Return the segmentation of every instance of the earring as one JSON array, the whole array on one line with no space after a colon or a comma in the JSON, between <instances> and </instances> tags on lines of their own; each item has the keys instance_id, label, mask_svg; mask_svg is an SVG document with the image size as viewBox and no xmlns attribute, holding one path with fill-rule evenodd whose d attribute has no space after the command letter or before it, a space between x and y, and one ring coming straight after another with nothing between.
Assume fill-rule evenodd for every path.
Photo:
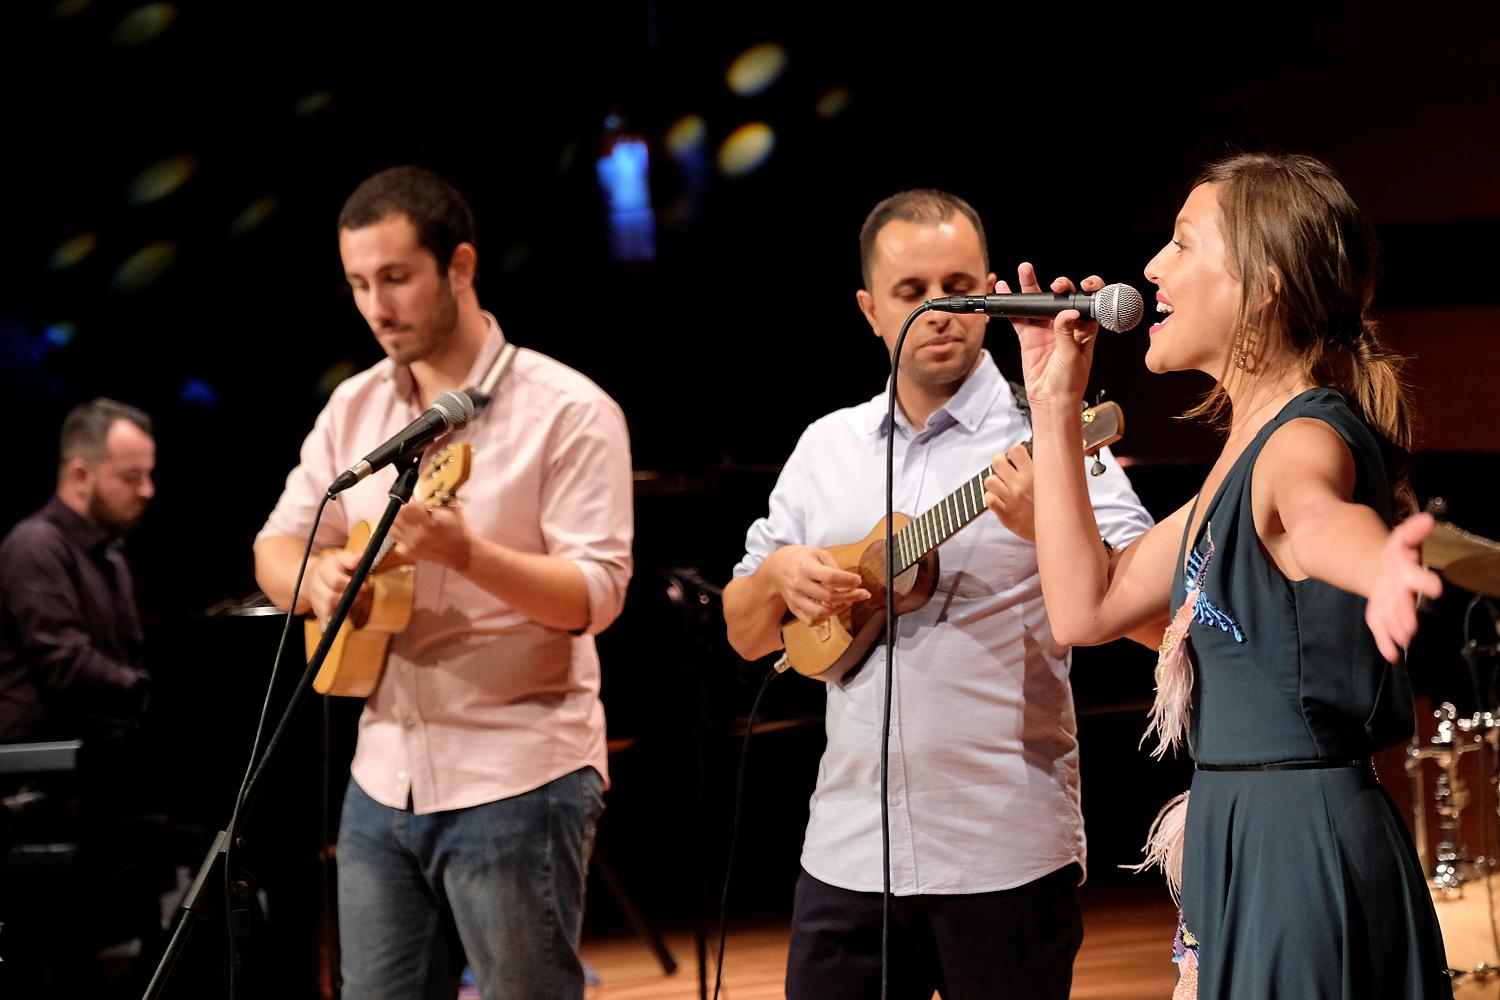
<instances>
[{"instance_id":1,"label":"earring","mask_svg":"<svg viewBox=\"0 0 1500 1000\"><path fill-rule=\"evenodd\" d=\"M1242 328L1236 338L1233 348L1233 355L1236 369L1247 372L1248 354L1246 348L1247 330Z\"/></svg>"}]
</instances>

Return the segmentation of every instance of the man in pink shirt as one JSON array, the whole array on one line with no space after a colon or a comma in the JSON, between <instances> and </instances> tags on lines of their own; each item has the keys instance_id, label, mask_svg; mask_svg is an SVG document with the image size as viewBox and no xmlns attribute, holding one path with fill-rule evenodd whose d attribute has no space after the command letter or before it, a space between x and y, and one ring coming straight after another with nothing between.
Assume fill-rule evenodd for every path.
<instances>
[{"instance_id":1,"label":"man in pink shirt","mask_svg":"<svg viewBox=\"0 0 1500 1000\"><path fill-rule=\"evenodd\" d=\"M466 957L485 997L583 997L584 980L577 950L588 859L607 777L595 635L619 615L631 569L631 471L626 423L618 406L589 379L543 355L522 348L494 387L490 406L440 444L467 440L473 447L473 474L461 490L462 508L406 505L390 534L415 557L415 602L408 627L393 638L385 671L365 706L340 825L338 859L343 994L346 1000L452 997ZM286 607L318 502L337 475L421 414L443 391L479 385L508 346L493 316L481 310L475 289L477 257L471 211L459 191L424 169L400 166L369 177L350 197L339 218L339 249L356 304L388 357L339 385L319 417L255 546L257 580L271 598ZM340 550L355 523L378 521L392 476L377 473L345 492L325 512L314 541L314 555L295 612L328 617L350 578L359 555Z\"/></svg>"}]
</instances>

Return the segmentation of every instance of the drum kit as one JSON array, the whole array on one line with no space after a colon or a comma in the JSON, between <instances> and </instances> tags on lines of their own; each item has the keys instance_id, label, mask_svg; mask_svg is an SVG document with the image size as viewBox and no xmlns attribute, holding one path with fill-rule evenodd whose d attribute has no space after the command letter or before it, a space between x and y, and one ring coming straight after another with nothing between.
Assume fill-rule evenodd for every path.
<instances>
[{"instance_id":1,"label":"drum kit","mask_svg":"<svg viewBox=\"0 0 1500 1000\"><path fill-rule=\"evenodd\" d=\"M1461 653L1477 699L1474 713L1462 716L1452 702L1443 701L1433 714L1437 731L1424 739L1420 730L1406 750L1405 769L1411 792L1412 827L1418 855L1426 863L1431 858L1429 883L1442 931L1456 998L1500 997L1500 834L1500 705L1494 683L1496 663L1500 663L1500 641L1493 641L1500 630L1494 604L1485 598L1500 598L1500 544L1440 521L1423 545L1423 562L1452 584L1474 594L1464 616L1464 640ZM1490 644L1475 639L1469 624L1481 606L1490 610ZM1435 816L1436 844L1431 844L1430 818ZM1471 853L1467 835L1475 834L1477 853ZM1487 665L1490 684L1480 683ZM1428 768L1436 768L1428 791Z\"/></svg>"}]
</instances>

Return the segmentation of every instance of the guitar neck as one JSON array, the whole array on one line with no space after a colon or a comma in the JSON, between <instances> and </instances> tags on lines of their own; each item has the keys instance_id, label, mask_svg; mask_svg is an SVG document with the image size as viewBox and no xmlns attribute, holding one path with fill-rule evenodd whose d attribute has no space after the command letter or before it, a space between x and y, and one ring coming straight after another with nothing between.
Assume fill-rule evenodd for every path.
<instances>
[{"instance_id":1,"label":"guitar neck","mask_svg":"<svg viewBox=\"0 0 1500 1000\"><path fill-rule=\"evenodd\" d=\"M894 535L895 575L899 576L972 521L985 510L983 480L993 472L988 466ZM1083 433L1081 444L1084 455L1091 454L1120 438L1123 432L1123 414L1118 404L1111 401L1086 408L1082 416ZM1025 446L1030 450L1029 440Z\"/></svg>"},{"instance_id":2,"label":"guitar neck","mask_svg":"<svg viewBox=\"0 0 1500 1000\"><path fill-rule=\"evenodd\" d=\"M893 540L896 557L895 575L900 575L976 518L985 510L983 480L992 473L992 468L986 467L895 534Z\"/></svg>"}]
</instances>

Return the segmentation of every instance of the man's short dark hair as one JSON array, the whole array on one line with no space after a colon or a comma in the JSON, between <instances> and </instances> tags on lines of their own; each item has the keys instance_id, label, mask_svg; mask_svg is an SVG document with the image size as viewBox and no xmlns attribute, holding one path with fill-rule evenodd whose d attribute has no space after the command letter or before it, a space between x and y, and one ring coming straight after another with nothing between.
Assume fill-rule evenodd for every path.
<instances>
[{"instance_id":1,"label":"man's short dark hair","mask_svg":"<svg viewBox=\"0 0 1500 1000\"><path fill-rule=\"evenodd\" d=\"M398 166L381 171L362 182L350 196L341 210L338 220L339 231L363 228L398 214L407 216L415 228L419 245L433 254L441 271L446 270L459 243L476 244L475 222L469 204L456 188L432 172L418 166Z\"/></svg>"},{"instance_id":2,"label":"man's short dark hair","mask_svg":"<svg viewBox=\"0 0 1500 1000\"><path fill-rule=\"evenodd\" d=\"M101 461L107 453L107 439L110 428L119 420L130 421L148 435L153 433L150 418L141 410L108 398L100 397L76 407L68 413L62 424L59 447L61 465L65 465L75 457L90 462Z\"/></svg>"},{"instance_id":3,"label":"man's short dark hair","mask_svg":"<svg viewBox=\"0 0 1500 1000\"><path fill-rule=\"evenodd\" d=\"M968 202L953 194L935 189L912 189L895 194L883 200L872 209L861 228L859 236L861 271L865 287L869 289L875 244L879 231L892 221L900 221L938 225L958 213L970 221L977 233L984 267L989 268L986 233L978 214Z\"/></svg>"}]
</instances>

